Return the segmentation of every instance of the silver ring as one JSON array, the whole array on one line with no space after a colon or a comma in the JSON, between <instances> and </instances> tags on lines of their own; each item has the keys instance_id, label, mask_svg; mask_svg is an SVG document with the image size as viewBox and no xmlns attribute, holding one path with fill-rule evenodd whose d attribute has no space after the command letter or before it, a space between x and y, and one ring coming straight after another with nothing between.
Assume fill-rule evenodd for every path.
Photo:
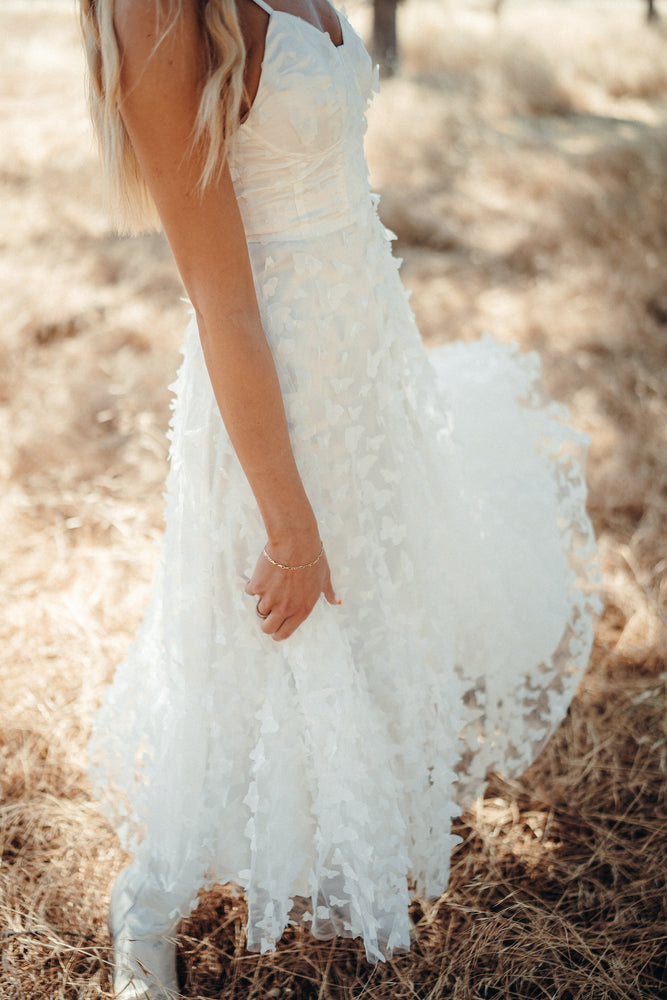
<instances>
[{"instance_id":1,"label":"silver ring","mask_svg":"<svg viewBox=\"0 0 667 1000\"><path fill-rule=\"evenodd\" d=\"M258 617L264 620L269 617L270 612L262 613L259 606L261 602L261 595L258 599L256 607L256 613Z\"/></svg>"}]
</instances>

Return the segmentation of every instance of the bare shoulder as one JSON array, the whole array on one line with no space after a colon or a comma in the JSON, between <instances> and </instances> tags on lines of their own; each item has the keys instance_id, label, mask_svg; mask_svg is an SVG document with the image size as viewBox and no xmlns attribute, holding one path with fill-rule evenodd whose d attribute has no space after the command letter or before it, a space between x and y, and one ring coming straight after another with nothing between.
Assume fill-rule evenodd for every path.
<instances>
[{"instance_id":1,"label":"bare shoulder","mask_svg":"<svg viewBox=\"0 0 667 1000\"><path fill-rule=\"evenodd\" d=\"M197 37L199 32L197 6L196 0L113 0L114 4L113 20L118 41L125 55L145 61L156 52L158 45L175 41L171 35L178 34L180 43L191 41ZM178 32L174 31L177 22Z\"/></svg>"},{"instance_id":2,"label":"bare shoulder","mask_svg":"<svg viewBox=\"0 0 667 1000\"><path fill-rule=\"evenodd\" d=\"M124 113L130 112L130 104L140 101L166 105L173 101L175 96L192 95L200 86L201 48L200 28L196 0L114 0L114 27L121 55L121 85ZM178 113L174 105L173 112Z\"/></svg>"},{"instance_id":3,"label":"bare shoulder","mask_svg":"<svg viewBox=\"0 0 667 1000\"><path fill-rule=\"evenodd\" d=\"M175 9L175 5L169 0L113 0L113 15L116 32L125 40L129 40L134 34L140 32L144 34L154 32L160 22L165 22Z\"/></svg>"}]
</instances>

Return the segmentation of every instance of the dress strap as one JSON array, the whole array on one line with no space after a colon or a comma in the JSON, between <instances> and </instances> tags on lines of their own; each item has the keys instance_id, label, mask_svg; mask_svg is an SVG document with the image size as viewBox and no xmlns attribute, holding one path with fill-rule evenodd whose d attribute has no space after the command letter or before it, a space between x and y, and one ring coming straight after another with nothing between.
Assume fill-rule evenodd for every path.
<instances>
[{"instance_id":1,"label":"dress strap","mask_svg":"<svg viewBox=\"0 0 667 1000\"><path fill-rule=\"evenodd\" d=\"M273 12L273 10L265 0L253 0L254 4L255 3L266 12L270 16Z\"/></svg>"}]
</instances>

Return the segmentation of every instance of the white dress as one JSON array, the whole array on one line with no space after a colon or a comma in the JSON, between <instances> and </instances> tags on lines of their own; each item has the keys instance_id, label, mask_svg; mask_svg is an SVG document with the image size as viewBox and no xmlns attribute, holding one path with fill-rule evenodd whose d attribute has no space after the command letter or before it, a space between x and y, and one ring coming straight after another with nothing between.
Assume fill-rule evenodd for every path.
<instances>
[{"instance_id":1,"label":"white dress","mask_svg":"<svg viewBox=\"0 0 667 1000\"><path fill-rule=\"evenodd\" d=\"M542 397L537 358L486 340L424 352L369 185L363 150L365 111L376 82L363 42L341 14L342 46L294 15L271 14L258 95L230 153L233 178L246 230L261 315L280 378L294 451L325 544L340 608L321 601L291 639L279 644L261 634L254 601L243 592L265 540L264 525L216 408L193 320L187 332L183 363L176 383L164 543L153 598L136 641L107 690L91 736L91 774L126 846L155 871L173 913L188 913L202 884L233 882L244 890L249 905L248 948L270 950L288 923L294 899L315 936L362 936L369 961L409 947L408 903L413 894L437 897L447 885L452 819L483 787L487 770L521 773L563 717L588 659L599 601L595 542L585 510L584 438L565 425L562 410Z\"/></svg>"}]
</instances>

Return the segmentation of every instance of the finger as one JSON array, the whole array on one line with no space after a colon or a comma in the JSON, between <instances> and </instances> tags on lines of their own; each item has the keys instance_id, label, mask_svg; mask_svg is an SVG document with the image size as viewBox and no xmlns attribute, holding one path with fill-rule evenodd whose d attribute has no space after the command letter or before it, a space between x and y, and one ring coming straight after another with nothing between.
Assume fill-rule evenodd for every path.
<instances>
[{"instance_id":1,"label":"finger","mask_svg":"<svg viewBox=\"0 0 667 1000\"><path fill-rule=\"evenodd\" d=\"M272 636L280 629L285 619L284 613L278 611L275 609L270 611L268 617L261 621L261 630L266 634Z\"/></svg>"},{"instance_id":2,"label":"finger","mask_svg":"<svg viewBox=\"0 0 667 1000\"><path fill-rule=\"evenodd\" d=\"M331 604L337 605L341 603L336 596L331 581L330 576L328 576L324 587L323 592L327 601Z\"/></svg>"},{"instance_id":3,"label":"finger","mask_svg":"<svg viewBox=\"0 0 667 1000\"><path fill-rule=\"evenodd\" d=\"M247 583L244 589L246 594L252 596L257 596L255 587L254 589L252 578Z\"/></svg>"},{"instance_id":4,"label":"finger","mask_svg":"<svg viewBox=\"0 0 667 1000\"><path fill-rule=\"evenodd\" d=\"M256 615L264 622L267 621L270 615L269 603L264 595L258 596L255 608Z\"/></svg>"},{"instance_id":5,"label":"finger","mask_svg":"<svg viewBox=\"0 0 667 1000\"><path fill-rule=\"evenodd\" d=\"M327 601L331 604L339 604L341 603L337 598L332 585L330 570L327 563L326 570L326 577L322 591Z\"/></svg>"},{"instance_id":6,"label":"finger","mask_svg":"<svg viewBox=\"0 0 667 1000\"><path fill-rule=\"evenodd\" d=\"M291 617L284 619L277 631L274 632L271 637L276 641L283 641L291 636L305 619L303 616L291 616Z\"/></svg>"}]
</instances>

